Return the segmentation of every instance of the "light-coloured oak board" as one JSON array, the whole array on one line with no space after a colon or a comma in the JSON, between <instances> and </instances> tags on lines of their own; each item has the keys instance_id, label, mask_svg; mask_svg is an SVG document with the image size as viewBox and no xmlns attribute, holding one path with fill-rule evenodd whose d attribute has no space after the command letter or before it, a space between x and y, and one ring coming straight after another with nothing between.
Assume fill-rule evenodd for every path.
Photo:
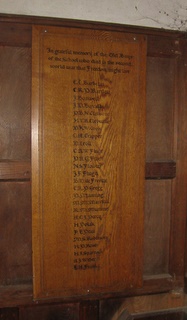
<instances>
[{"instance_id":1,"label":"light-coloured oak board","mask_svg":"<svg viewBox=\"0 0 187 320\"><path fill-rule=\"evenodd\" d=\"M40 27L33 27L33 47L32 156L33 233L33 252L34 294L35 298L82 296L87 296L110 292L119 292L129 288L136 288L142 285L144 188L145 168L145 72L146 42L143 36L93 30Z\"/></svg>"}]
</instances>

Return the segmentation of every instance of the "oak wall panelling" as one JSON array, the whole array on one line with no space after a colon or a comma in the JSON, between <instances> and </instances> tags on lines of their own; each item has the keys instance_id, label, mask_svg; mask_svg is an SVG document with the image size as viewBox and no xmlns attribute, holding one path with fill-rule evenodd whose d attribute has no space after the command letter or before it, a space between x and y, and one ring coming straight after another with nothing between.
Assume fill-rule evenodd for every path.
<instances>
[{"instance_id":1,"label":"oak wall panelling","mask_svg":"<svg viewBox=\"0 0 187 320\"><path fill-rule=\"evenodd\" d=\"M146 43L144 37L137 35L98 31L41 27L33 29L33 155L32 159L33 237L33 258L35 298L55 296L93 295L99 293L118 292L135 287L140 287L142 282L142 244L143 228L145 160L145 73ZM136 156L137 152L139 158L137 163Z\"/></svg>"},{"instance_id":2,"label":"oak wall panelling","mask_svg":"<svg viewBox=\"0 0 187 320\"><path fill-rule=\"evenodd\" d=\"M88 318L110 320L127 309L131 313L137 314L142 312L176 308L181 308L186 305L184 291L186 218L187 162L186 145L187 137L186 90L186 72L187 56L185 33L113 25L33 17L25 17L0 15L0 68L2 77L0 79L0 178L1 200L0 215L1 219L0 254L0 305L3 316L11 318L12 315L20 319L27 319L27 306L31 319L34 314L39 317L42 313L45 317L54 315L58 318L64 315L84 320ZM41 302L33 301L32 270L31 221L31 146L30 142L31 132L30 114L31 110L31 61L32 29L33 25L57 26L63 28L70 28L100 30L144 35L147 39L147 113L146 122L147 138L146 142L147 156L145 167L146 188L145 197L144 252L144 261L143 286L138 289L129 289L115 295L110 293L102 300L102 294L93 297L93 300L84 301L80 298L67 300L59 298ZM13 310L8 307L18 307ZM31 311L38 305L38 309Z\"/></svg>"}]
</instances>

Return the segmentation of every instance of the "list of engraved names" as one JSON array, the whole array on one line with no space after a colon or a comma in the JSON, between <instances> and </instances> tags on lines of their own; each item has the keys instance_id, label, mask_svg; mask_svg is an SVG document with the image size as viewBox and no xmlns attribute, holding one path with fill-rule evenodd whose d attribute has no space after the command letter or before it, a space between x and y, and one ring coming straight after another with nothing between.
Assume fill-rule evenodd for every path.
<instances>
[{"instance_id":1,"label":"list of engraved names","mask_svg":"<svg viewBox=\"0 0 187 320\"><path fill-rule=\"evenodd\" d=\"M70 48L63 47L57 48L50 47L46 49L49 69L55 72L61 72L62 82L64 73L71 73L69 86L71 95L71 105L68 106L71 117L72 135L71 139L72 157L71 161L72 171L72 196L73 236L73 256L72 266L74 270L88 270L101 268L101 259L109 241L110 235L105 226L108 213L110 209L110 199L109 184L106 167L108 151L105 141L105 137L109 134L110 129L113 120L112 113L115 106L115 100L111 108L112 87L116 75L122 75L128 77L132 69L134 61L133 55L125 52L112 52L77 50Z\"/></svg>"}]
</instances>

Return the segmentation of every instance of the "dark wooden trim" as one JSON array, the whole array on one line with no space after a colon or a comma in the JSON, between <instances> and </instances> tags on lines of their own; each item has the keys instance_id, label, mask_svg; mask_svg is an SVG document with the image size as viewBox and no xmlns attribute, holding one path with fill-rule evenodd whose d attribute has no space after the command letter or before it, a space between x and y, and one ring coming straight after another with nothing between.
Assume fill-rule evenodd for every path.
<instances>
[{"instance_id":1,"label":"dark wooden trim","mask_svg":"<svg viewBox=\"0 0 187 320\"><path fill-rule=\"evenodd\" d=\"M180 287L181 280L180 279L176 280L171 274L157 274L159 275L155 275L145 276L143 278L143 286L126 294L128 296L138 296L150 294L163 293L169 292L173 290L175 288L179 286Z\"/></svg>"},{"instance_id":2,"label":"dark wooden trim","mask_svg":"<svg viewBox=\"0 0 187 320\"><path fill-rule=\"evenodd\" d=\"M31 25L46 25L55 26L79 28L92 29L98 29L111 31L126 32L139 33L147 35L156 35L160 36L161 34L167 37L171 37L175 38L177 37L182 38L186 38L186 32L182 31L175 31L166 29L146 27L137 26L121 24L117 23L102 22L90 21L71 19L59 18L51 17L33 16L27 15L5 14L0 14L0 22L13 23L17 23Z\"/></svg>"},{"instance_id":3,"label":"dark wooden trim","mask_svg":"<svg viewBox=\"0 0 187 320\"><path fill-rule=\"evenodd\" d=\"M187 226L185 229L185 242L184 253L185 251L184 258L184 269L185 267L184 274L185 274L184 277L185 291L187 294ZM184 161L185 165L183 173L183 181L181 181L185 183L184 187L185 185L186 189L186 194L187 192L186 180L187 178L187 165L185 161L184 159ZM187 45L185 42L184 49L184 65L187 66ZM183 96L185 100L185 98L187 95L187 91L186 87L187 83L187 71L185 67L185 82L184 88L185 92ZM182 142L184 153L187 159L187 148L185 148L185 142L186 136L184 136L184 137L181 142ZM187 115L186 108L184 107L185 110L182 112L185 112ZM185 125L184 127L185 135L186 135ZM185 209L187 205L185 201ZM185 101L183 101L184 105L185 107ZM182 175L182 171L180 174ZM186 195L185 200L187 197ZM183 114L182 116L184 116ZM182 136L182 133L181 134Z\"/></svg>"},{"instance_id":4,"label":"dark wooden trim","mask_svg":"<svg viewBox=\"0 0 187 320\"><path fill-rule=\"evenodd\" d=\"M94 300L92 301L84 301L80 303L79 320L87 320L87 319L91 320L95 320L99 319L99 302L98 300Z\"/></svg>"},{"instance_id":5,"label":"dark wooden trim","mask_svg":"<svg viewBox=\"0 0 187 320\"><path fill-rule=\"evenodd\" d=\"M0 14L0 45L10 46L25 47L31 47L32 39L32 26L36 25L40 25L62 27L70 28L93 29L108 31L114 31L126 33L130 33L141 34L147 37L147 56L168 57L173 57L180 56L182 51L181 48L181 39L186 39L186 33L179 31L168 30L152 28L135 26L130 25L89 21L83 21L72 19L55 18L47 17L32 16L20 15Z\"/></svg>"},{"instance_id":6,"label":"dark wooden trim","mask_svg":"<svg viewBox=\"0 0 187 320\"><path fill-rule=\"evenodd\" d=\"M176 177L176 163L173 161L170 161L166 162L147 162L146 165L146 179L172 179Z\"/></svg>"},{"instance_id":7,"label":"dark wooden trim","mask_svg":"<svg viewBox=\"0 0 187 320\"><path fill-rule=\"evenodd\" d=\"M30 161L15 161L1 160L0 163L0 181L17 180L26 181L30 180L31 176L31 168ZM171 179L175 178L176 174L176 163L174 162L150 162L146 163L146 179Z\"/></svg>"},{"instance_id":8,"label":"dark wooden trim","mask_svg":"<svg viewBox=\"0 0 187 320\"><path fill-rule=\"evenodd\" d=\"M0 308L11 307L22 305L32 304L33 302L32 285L20 285L16 286L12 285L13 286L0 286Z\"/></svg>"},{"instance_id":9,"label":"dark wooden trim","mask_svg":"<svg viewBox=\"0 0 187 320\"><path fill-rule=\"evenodd\" d=\"M68 298L59 297L52 299L33 300L33 287L31 283L26 285L0 286L0 307L10 307L28 305L28 306L33 305L39 305L51 303L59 303L78 302L82 301L82 306L85 306L87 297L81 297L83 296ZM106 294L94 295L89 297L89 301L93 301L93 308L95 302L101 299L112 298L134 297L149 294L164 293L169 292L174 289L175 285L173 278L168 273L163 275L159 275L155 276L145 277L143 281L143 287L122 292L115 293L113 292ZM81 313L84 313L83 307Z\"/></svg>"},{"instance_id":10,"label":"dark wooden trim","mask_svg":"<svg viewBox=\"0 0 187 320\"><path fill-rule=\"evenodd\" d=\"M147 52L148 56L153 57L171 58L175 58L181 56L183 50L182 45L182 41L180 41L181 36L178 34L176 34L175 38L170 36L165 36L165 34L160 33L160 35L150 35L148 36L147 47Z\"/></svg>"},{"instance_id":11,"label":"dark wooden trim","mask_svg":"<svg viewBox=\"0 0 187 320\"><path fill-rule=\"evenodd\" d=\"M176 281L180 282L180 286L184 287L185 261L186 252L185 251L186 231L187 193L187 150L186 146L187 136L187 111L186 104L187 92L186 88L187 84L187 45L185 40L183 50L183 54L178 60L176 64L176 84L175 88L176 100L176 107L178 111L177 117L178 121L176 136L177 151L176 156L177 160L176 173L176 178L172 182L172 204L171 227L170 252L170 259L169 272L175 277Z\"/></svg>"},{"instance_id":12,"label":"dark wooden trim","mask_svg":"<svg viewBox=\"0 0 187 320\"><path fill-rule=\"evenodd\" d=\"M31 47L32 35L32 27L33 26L24 24L18 23L11 23L11 24L6 22L2 23L0 21L0 45L2 46L21 47Z\"/></svg>"},{"instance_id":13,"label":"dark wooden trim","mask_svg":"<svg viewBox=\"0 0 187 320\"><path fill-rule=\"evenodd\" d=\"M141 320L152 319L162 320L163 319L181 319L181 320L186 318L186 311L183 306L180 308L176 308L178 309L159 311L147 312L142 315L141 313L133 315L133 320L137 319Z\"/></svg>"},{"instance_id":14,"label":"dark wooden trim","mask_svg":"<svg viewBox=\"0 0 187 320\"><path fill-rule=\"evenodd\" d=\"M21 319L19 317L19 309L17 308L3 308L1 309L0 310L0 319L12 319L17 320Z\"/></svg>"},{"instance_id":15,"label":"dark wooden trim","mask_svg":"<svg viewBox=\"0 0 187 320\"><path fill-rule=\"evenodd\" d=\"M28 161L0 161L0 181L19 180L23 181L27 181L30 180L31 173L30 162Z\"/></svg>"}]
</instances>

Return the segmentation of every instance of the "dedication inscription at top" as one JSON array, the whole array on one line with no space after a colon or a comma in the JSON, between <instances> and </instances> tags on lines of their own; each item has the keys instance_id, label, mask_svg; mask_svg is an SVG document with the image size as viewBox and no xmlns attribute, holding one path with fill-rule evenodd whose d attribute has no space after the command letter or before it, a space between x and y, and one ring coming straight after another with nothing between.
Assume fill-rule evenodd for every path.
<instances>
[{"instance_id":1,"label":"dedication inscription at top","mask_svg":"<svg viewBox=\"0 0 187 320\"><path fill-rule=\"evenodd\" d=\"M142 262L144 183L145 140L145 41L143 37L130 34L92 30L36 27L33 31L33 136L32 142L33 158L33 261L35 298L63 296L90 295L111 292L117 292L142 285Z\"/></svg>"}]
</instances>

